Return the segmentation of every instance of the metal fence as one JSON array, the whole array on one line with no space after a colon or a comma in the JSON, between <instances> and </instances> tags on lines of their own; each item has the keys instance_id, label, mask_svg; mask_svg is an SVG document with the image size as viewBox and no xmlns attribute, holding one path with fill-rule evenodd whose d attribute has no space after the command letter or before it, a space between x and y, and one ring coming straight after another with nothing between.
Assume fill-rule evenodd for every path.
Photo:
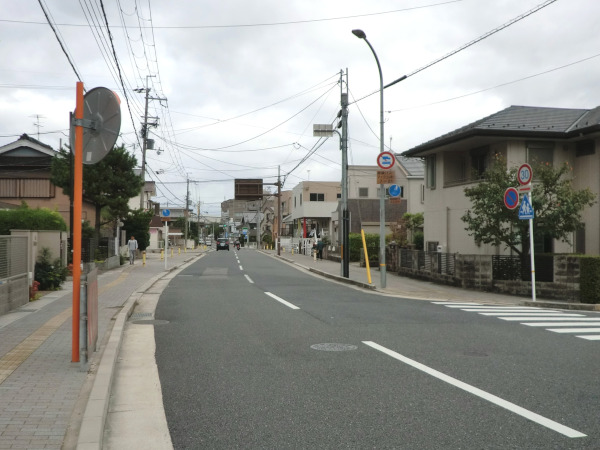
<instances>
[{"instance_id":1,"label":"metal fence","mask_svg":"<svg viewBox=\"0 0 600 450\"><path fill-rule=\"evenodd\" d=\"M0 236L0 315L26 303L29 301L29 290L27 261L28 251L28 240L26 236Z\"/></svg>"},{"instance_id":2,"label":"metal fence","mask_svg":"<svg viewBox=\"0 0 600 450\"><path fill-rule=\"evenodd\" d=\"M456 254L452 253L429 252L423 251L400 249L400 256L399 267L407 269L411 269L426 272L455 276L456 258Z\"/></svg>"},{"instance_id":3,"label":"metal fence","mask_svg":"<svg viewBox=\"0 0 600 450\"><path fill-rule=\"evenodd\" d=\"M508 256L492 255L492 276L494 280L515 281L527 281L531 279L531 262L529 257L523 259L518 256ZM554 282L554 260L553 255L534 255L536 281L541 282Z\"/></svg>"},{"instance_id":4,"label":"metal fence","mask_svg":"<svg viewBox=\"0 0 600 450\"><path fill-rule=\"evenodd\" d=\"M94 238L82 238L81 259L81 263L90 263L96 261L96 260L103 261L112 256L116 256L115 249L114 238L100 238L99 240ZM70 237L68 240L68 247L69 261L72 261L72 243Z\"/></svg>"}]
</instances>

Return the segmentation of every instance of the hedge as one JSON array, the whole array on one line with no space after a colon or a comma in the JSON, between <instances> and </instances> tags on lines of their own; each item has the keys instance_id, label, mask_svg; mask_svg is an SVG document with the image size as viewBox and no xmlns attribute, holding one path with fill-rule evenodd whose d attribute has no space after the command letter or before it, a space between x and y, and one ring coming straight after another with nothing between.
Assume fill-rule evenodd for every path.
<instances>
[{"instance_id":1,"label":"hedge","mask_svg":"<svg viewBox=\"0 0 600 450\"><path fill-rule=\"evenodd\" d=\"M600 303L600 258L591 256L582 256L580 259L580 302L594 304Z\"/></svg>"},{"instance_id":2,"label":"hedge","mask_svg":"<svg viewBox=\"0 0 600 450\"><path fill-rule=\"evenodd\" d=\"M56 211L45 208L30 209L28 208L20 208L11 210L0 210L0 235L10 235L10 229L29 230L50 230L67 231L67 226L61 215Z\"/></svg>"}]
</instances>

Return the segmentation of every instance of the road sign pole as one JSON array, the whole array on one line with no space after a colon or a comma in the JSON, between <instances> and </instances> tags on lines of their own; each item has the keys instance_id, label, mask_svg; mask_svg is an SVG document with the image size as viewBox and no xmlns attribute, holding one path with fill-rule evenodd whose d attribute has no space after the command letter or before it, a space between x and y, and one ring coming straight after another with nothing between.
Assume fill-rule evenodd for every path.
<instances>
[{"instance_id":1,"label":"road sign pole","mask_svg":"<svg viewBox=\"0 0 600 450\"><path fill-rule=\"evenodd\" d=\"M530 246L530 258L531 272L532 294L532 301L535 302L536 300L536 287L535 285L536 281L535 272L534 249L534 244L533 223L533 219L529 219L529 224Z\"/></svg>"}]
</instances>

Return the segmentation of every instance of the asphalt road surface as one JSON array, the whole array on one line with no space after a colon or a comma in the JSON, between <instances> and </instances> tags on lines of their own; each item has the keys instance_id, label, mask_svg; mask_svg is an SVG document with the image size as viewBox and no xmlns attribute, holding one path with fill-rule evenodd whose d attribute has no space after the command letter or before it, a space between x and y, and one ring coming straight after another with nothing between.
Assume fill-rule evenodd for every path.
<instances>
[{"instance_id":1,"label":"asphalt road surface","mask_svg":"<svg viewBox=\"0 0 600 450\"><path fill-rule=\"evenodd\" d=\"M536 310L504 309L502 318L490 308L485 315L469 306L385 296L319 278L255 250L210 252L176 276L161 295L154 318L169 322L155 327L156 356L168 424L175 449L292 448L523 449L600 449L600 343L510 320L528 314L537 321ZM600 321L598 314L587 313L573 318Z\"/></svg>"}]
</instances>

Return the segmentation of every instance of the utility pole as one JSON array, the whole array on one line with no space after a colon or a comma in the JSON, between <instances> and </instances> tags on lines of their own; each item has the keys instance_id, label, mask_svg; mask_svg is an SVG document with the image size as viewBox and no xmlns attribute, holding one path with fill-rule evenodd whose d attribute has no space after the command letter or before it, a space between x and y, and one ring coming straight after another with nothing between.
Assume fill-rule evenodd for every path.
<instances>
[{"instance_id":1,"label":"utility pole","mask_svg":"<svg viewBox=\"0 0 600 450\"><path fill-rule=\"evenodd\" d=\"M350 251L349 238L349 228L348 193L348 163L347 150L348 128L348 70L346 67L346 92L344 92L343 85L343 72L340 72L340 78L342 117L341 116L342 126L341 142L342 160L342 273L342 277L349 278L349 255Z\"/></svg>"},{"instance_id":2,"label":"utility pole","mask_svg":"<svg viewBox=\"0 0 600 450\"><path fill-rule=\"evenodd\" d=\"M186 191L186 201L184 213L185 224L184 241L184 247L186 250L187 246L188 235L189 223L189 216L188 218L189 212L189 178L187 178Z\"/></svg>"},{"instance_id":3,"label":"utility pole","mask_svg":"<svg viewBox=\"0 0 600 450\"><path fill-rule=\"evenodd\" d=\"M140 209L144 209L144 193L145 183L146 161L146 153L148 145L148 127L151 126L155 127L158 126L158 122L148 123L148 112L149 100L153 100L166 101L166 98L154 97L149 96L150 89L148 85L148 78L156 76L154 75L146 75L146 87L135 89L137 93L145 92L145 102L144 121L142 125L141 135L142 139L142 152L141 175L143 181L140 196ZM153 118L157 120L159 118Z\"/></svg>"},{"instance_id":4,"label":"utility pole","mask_svg":"<svg viewBox=\"0 0 600 450\"><path fill-rule=\"evenodd\" d=\"M277 184L278 188L278 192L277 196L278 200L278 220L277 241L277 254L281 256L281 238L280 238L282 230L282 210L281 191L280 166L278 166L278 180Z\"/></svg>"}]
</instances>

